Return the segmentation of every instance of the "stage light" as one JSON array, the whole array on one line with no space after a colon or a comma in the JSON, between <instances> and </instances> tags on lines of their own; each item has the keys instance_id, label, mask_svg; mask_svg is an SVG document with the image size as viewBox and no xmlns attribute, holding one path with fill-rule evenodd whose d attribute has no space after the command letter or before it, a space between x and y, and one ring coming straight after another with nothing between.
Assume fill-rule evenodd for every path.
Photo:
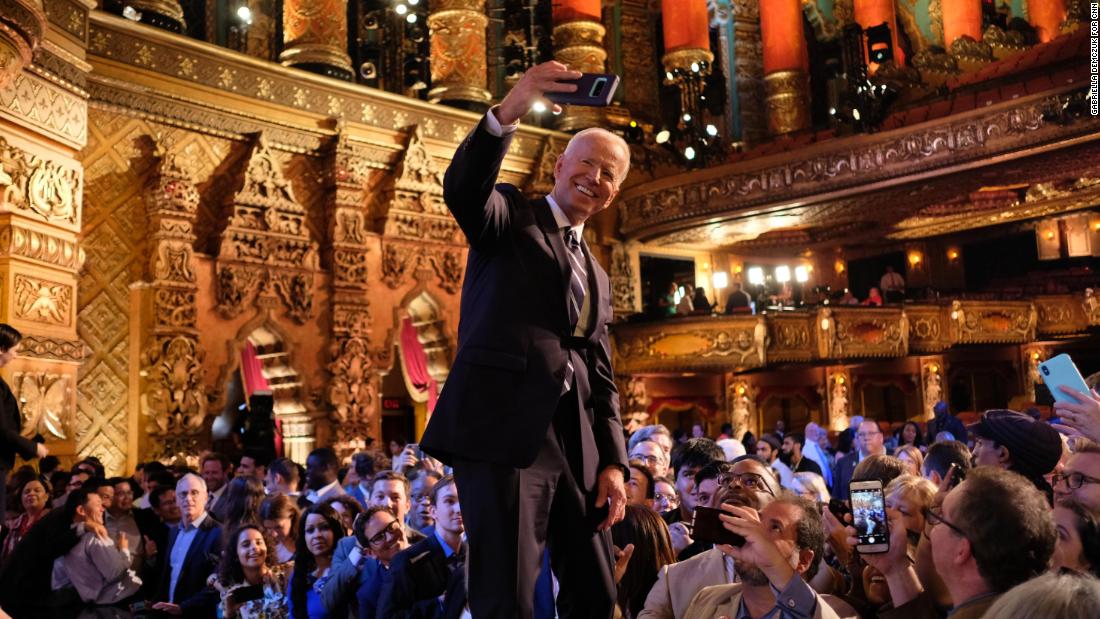
<instances>
[{"instance_id":1,"label":"stage light","mask_svg":"<svg viewBox=\"0 0 1100 619\"><path fill-rule=\"evenodd\" d=\"M715 272L712 276L713 285L715 289L720 290L726 288L728 285L728 274L725 272Z\"/></svg>"},{"instance_id":2,"label":"stage light","mask_svg":"<svg viewBox=\"0 0 1100 619\"><path fill-rule=\"evenodd\" d=\"M795 276L795 280L800 283L804 283L808 281L809 276L809 272L807 266L801 265L796 267L794 272Z\"/></svg>"},{"instance_id":3,"label":"stage light","mask_svg":"<svg viewBox=\"0 0 1100 619\"><path fill-rule=\"evenodd\" d=\"M416 23L417 19L417 15L415 13L411 13L407 15L406 20L409 24L412 24Z\"/></svg>"},{"instance_id":4,"label":"stage light","mask_svg":"<svg viewBox=\"0 0 1100 619\"><path fill-rule=\"evenodd\" d=\"M709 136L714 137L718 135L718 130L716 126L712 124L707 124L705 130Z\"/></svg>"},{"instance_id":5,"label":"stage light","mask_svg":"<svg viewBox=\"0 0 1100 619\"><path fill-rule=\"evenodd\" d=\"M693 160L696 155L695 148L689 146L684 149L684 157L689 161Z\"/></svg>"},{"instance_id":6,"label":"stage light","mask_svg":"<svg viewBox=\"0 0 1100 619\"><path fill-rule=\"evenodd\" d=\"M690 123L692 119L692 115L688 113L684 113L686 114L683 114L682 118L685 123Z\"/></svg>"},{"instance_id":7,"label":"stage light","mask_svg":"<svg viewBox=\"0 0 1100 619\"><path fill-rule=\"evenodd\" d=\"M655 139L656 143L661 144L667 143L671 136L670 131L666 130L661 130L656 134Z\"/></svg>"},{"instance_id":8,"label":"stage light","mask_svg":"<svg viewBox=\"0 0 1100 619\"><path fill-rule=\"evenodd\" d=\"M395 12L399 15L404 15L408 13L408 6L403 4L399 4L394 8Z\"/></svg>"},{"instance_id":9,"label":"stage light","mask_svg":"<svg viewBox=\"0 0 1100 619\"><path fill-rule=\"evenodd\" d=\"M239 20L243 23L248 24L252 24L252 17L250 8L247 6L241 6L237 9L236 14Z\"/></svg>"},{"instance_id":10,"label":"stage light","mask_svg":"<svg viewBox=\"0 0 1100 619\"><path fill-rule=\"evenodd\" d=\"M790 281L791 277L791 272L789 266L781 265L776 267L775 272L776 281L780 283L785 283Z\"/></svg>"},{"instance_id":11,"label":"stage light","mask_svg":"<svg viewBox=\"0 0 1100 619\"><path fill-rule=\"evenodd\" d=\"M764 272L762 267L752 267L748 269L748 279L750 284L755 285L763 285L765 282Z\"/></svg>"}]
</instances>

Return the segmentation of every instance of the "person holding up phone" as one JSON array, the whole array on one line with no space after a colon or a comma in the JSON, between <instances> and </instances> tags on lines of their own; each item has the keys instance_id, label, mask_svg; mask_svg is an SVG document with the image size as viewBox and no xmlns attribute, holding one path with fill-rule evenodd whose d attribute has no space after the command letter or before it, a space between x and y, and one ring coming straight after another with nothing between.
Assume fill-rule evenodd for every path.
<instances>
[{"instance_id":1,"label":"person holding up phone","mask_svg":"<svg viewBox=\"0 0 1100 619\"><path fill-rule=\"evenodd\" d=\"M729 503L723 503L721 519L726 529L744 540L740 547L725 545L718 547L734 559L742 582L707 587L697 593L682 619L709 619L720 616L737 617L821 618L858 617L856 611L840 599L817 594L807 583L816 573L823 557L825 540L822 519L815 502L792 495L781 495L758 512L754 509Z\"/></svg>"},{"instance_id":2,"label":"person holding up phone","mask_svg":"<svg viewBox=\"0 0 1100 619\"><path fill-rule=\"evenodd\" d=\"M275 552L269 552L269 541L259 526L249 523L237 527L228 538L225 551L217 573L211 576L209 584L219 592L221 601L221 618L257 619L265 617L284 617L287 613L286 593L290 564L276 564Z\"/></svg>"}]
</instances>

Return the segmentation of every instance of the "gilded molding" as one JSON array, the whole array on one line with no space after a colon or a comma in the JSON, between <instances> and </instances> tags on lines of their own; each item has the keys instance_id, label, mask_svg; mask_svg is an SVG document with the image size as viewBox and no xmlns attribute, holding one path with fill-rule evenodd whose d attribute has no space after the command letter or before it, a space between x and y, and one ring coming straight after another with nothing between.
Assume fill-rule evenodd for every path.
<instances>
[{"instance_id":1,"label":"gilded molding","mask_svg":"<svg viewBox=\"0 0 1100 619\"><path fill-rule=\"evenodd\" d=\"M433 2L428 20L430 35L430 66L432 87L427 94L431 102L458 100L468 101L487 106L491 99L491 94L487 88L486 28L489 21L484 12L484 0L464 0L460 2Z\"/></svg>"},{"instance_id":2,"label":"gilded molding","mask_svg":"<svg viewBox=\"0 0 1100 619\"><path fill-rule=\"evenodd\" d=\"M33 52L43 38L46 26L46 17L39 3L28 0L0 0L0 89L4 89L31 63Z\"/></svg>"},{"instance_id":3,"label":"gilded molding","mask_svg":"<svg viewBox=\"0 0 1100 619\"><path fill-rule=\"evenodd\" d=\"M78 226L83 191L82 182L82 170L78 167L70 167L38 155L32 154L12 146L0 136L0 207L26 212L47 222L74 227Z\"/></svg>"},{"instance_id":4,"label":"gilded molding","mask_svg":"<svg viewBox=\"0 0 1100 619\"><path fill-rule=\"evenodd\" d=\"M17 225L13 223L0 229L0 255L19 256L72 271L79 270L84 261L85 253L74 240L58 237L42 231Z\"/></svg>"},{"instance_id":5,"label":"gilded molding","mask_svg":"<svg viewBox=\"0 0 1100 619\"><path fill-rule=\"evenodd\" d=\"M766 366L767 360L767 327L763 316L740 316L716 321L708 318L691 319L652 325L623 323L614 326L615 342L615 367L620 371L631 373L660 370L734 368L748 369Z\"/></svg>"},{"instance_id":6,"label":"gilded molding","mask_svg":"<svg viewBox=\"0 0 1100 619\"><path fill-rule=\"evenodd\" d=\"M140 397L141 413L146 418L145 431L156 442L150 450L155 458L173 458L181 454L193 453L199 441L199 436L204 427L207 404L206 388L202 381L204 354L195 337L176 334L152 338L142 352L140 361L144 386Z\"/></svg>"},{"instance_id":7,"label":"gilded molding","mask_svg":"<svg viewBox=\"0 0 1100 619\"><path fill-rule=\"evenodd\" d=\"M817 319L818 327L817 340L819 357L825 359L881 358L900 357L908 354L909 324L905 311L899 308L846 308L837 306L818 309Z\"/></svg>"},{"instance_id":8,"label":"gilded molding","mask_svg":"<svg viewBox=\"0 0 1100 619\"><path fill-rule=\"evenodd\" d=\"M12 84L0 89L0 107L17 118L55 138L60 142L78 149L85 144L87 133L87 101L85 96L73 93L68 86L58 83L33 71L23 71L16 76Z\"/></svg>"},{"instance_id":9,"label":"gilded molding","mask_svg":"<svg viewBox=\"0 0 1100 619\"><path fill-rule=\"evenodd\" d=\"M25 334L20 344L19 356L24 357L81 364L89 355L90 351L85 343L80 340L65 340L33 334Z\"/></svg>"},{"instance_id":10,"label":"gilded molding","mask_svg":"<svg viewBox=\"0 0 1100 619\"><path fill-rule=\"evenodd\" d=\"M60 283L16 273L14 280L14 293L13 304L15 316L24 320L67 327L71 326L74 286L70 284Z\"/></svg>"},{"instance_id":11,"label":"gilded molding","mask_svg":"<svg viewBox=\"0 0 1100 619\"><path fill-rule=\"evenodd\" d=\"M982 344L1027 343L1035 339L1037 316L1035 305L1029 302L1006 302L962 301L955 300L950 305L950 322L953 342L961 344Z\"/></svg>"},{"instance_id":12,"label":"gilded molding","mask_svg":"<svg viewBox=\"0 0 1100 619\"><path fill-rule=\"evenodd\" d=\"M772 203L783 203L797 198L847 189L854 191L873 182L890 179L902 182L907 177L999 155L1025 151L1034 145L1100 130L1100 119L1087 116L1061 124L1043 121L1044 108L1058 105L1069 97L1068 93L1017 100L992 110L984 109L965 118L949 117L937 125L866 136L830 140L823 148L803 151L797 160L788 159L780 163L761 166L752 160L665 178L625 190L620 209L621 231L630 239L651 239L722 216L729 217L744 208Z\"/></svg>"},{"instance_id":13,"label":"gilded molding","mask_svg":"<svg viewBox=\"0 0 1100 619\"><path fill-rule=\"evenodd\" d=\"M50 22L58 26L65 32L81 43L85 41L88 30L88 20L91 7L77 0L43 0L45 12Z\"/></svg>"}]
</instances>

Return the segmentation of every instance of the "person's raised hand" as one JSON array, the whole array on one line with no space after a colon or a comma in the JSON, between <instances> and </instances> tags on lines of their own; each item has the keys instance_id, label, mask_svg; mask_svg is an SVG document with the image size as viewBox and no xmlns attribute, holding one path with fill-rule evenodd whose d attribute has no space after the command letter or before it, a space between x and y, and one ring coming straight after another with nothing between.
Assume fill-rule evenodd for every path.
<instances>
[{"instance_id":1,"label":"person's raised hand","mask_svg":"<svg viewBox=\"0 0 1100 619\"><path fill-rule=\"evenodd\" d=\"M147 536L143 536L144 542L144 552L145 556L149 557L153 556L157 554L157 546L155 542Z\"/></svg>"},{"instance_id":2,"label":"person's raised hand","mask_svg":"<svg viewBox=\"0 0 1100 619\"><path fill-rule=\"evenodd\" d=\"M40 459L46 457L49 453L48 449L44 443L36 443L36 457Z\"/></svg>"},{"instance_id":3,"label":"person's raised hand","mask_svg":"<svg viewBox=\"0 0 1100 619\"><path fill-rule=\"evenodd\" d=\"M768 578L772 585L780 589L785 588L795 573L788 560L768 534L756 510L723 502L721 509L725 512L718 516L726 529L743 537L745 541L742 546L721 545L717 546L722 552L731 556L737 562L743 562L757 566Z\"/></svg>"},{"instance_id":4,"label":"person's raised hand","mask_svg":"<svg viewBox=\"0 0 1100 619\"><path fill-rule=\"evenodd\" d=\"M887 576L909 568L910 564L907 553L908 549L908 537L903 514L898 510L887 508L886 512L889 531L889 549L882 553L861 553L860 557L868 564ZM848 535L847 544L853 548L859 545L857 529L853 526L848 526L846 530Z\"/></svg>"},{"instance_id":5,"label":"person's raised hand","mask_svg":"<svg viewBox=\"0 0 1100 619\"><path fill-rule=\"evenodd\" d=\"M175 616L182 616L183 612L181 607L177 604L166 602L158 602L153 605L152 608L167 614Z\"/></svg>"},{"instance_id":6,"label":"person's raised hand","mask_svg":"<svg viewBox=\"0 0 1100 619\"><path fill-rule=\"evenodd\" d=\"M1058 431L1071 436L1082 436L1096 442L1100 442L1100 394L1095 389L1086 394L1065 385L1059 385L1058 389L1063 393L1071 397L1075 401L1058 401L1054 404L1055 414L1060 418L1060 423L1051 425Z\"/></svg>"},{"instance_id":7,"label":"person's raised hand","mask_svg":"<svg viewBox=\"0 0 1100 619\"><path fill-rule=\"evenodd\" d=\"M826 541L833 550L837 557L843 565L847 565L852 556L852 548L848 543L848 532L846 523L841 522L826 505L822 512L823 523L825 532L827 536Z\"/></svg>"},{"instance_id":8,"label":"person's raised hand","mask_svg":"<svg viewBox=\"0 0 1100 619\"><path fill-rule=\"evenodd\" d=\"M619 549L617 546L613 546L613 550L615 559L614 573L615 583L619 584L624 576L635 547L634 544L627 544L623 549Z\"/></svg>"},{"instance_id":9,"label":"person's raised hand","mask_svg":"<svg viewBox=\"0 0 1100 619\"><path fill-rule=\"evenodd\" d=\"M668 526L670 534L672 547L674 554L678 556L684 549L691 545L694 541L685 522L676 522Z\"/></svg>"},{"instance_id":10,"label":"person's raised hand","mask_svg":"<svg viewBox=\"0 0 1100 619\"><path fill-rule=\"evenodd\" d=\"M398 458L394 459L392 467L394 471L403 473L406 471L415 467L418 461L414 448L410 446L406 446L401 453Z\"/></svg>"},{"instance_id":11,"label":"person's raised hand","mask_svg":"<svg viewBox=\"0 0 1100 619\"><path fill-rule=\"evenodd\" d=\"M511 125L527 114L534 104L548 92L576 92L577 85L562 82L566 80L580 79L582 73L568 68L565 64L555 61L548 61L527 69L523 75L508 93L494 112L502 125ZM552 108L555 113L560 113L561 107L555 104Z\"/></svg>"},{"instance_id":12,"label":"person's raised hand","mask_svg":"<svg viewBox=\"0 0 1100 619\"><path fill-rule=\"evenodd\" d=\"M608 514L606 519L596 529L602 531L621 521L625 516L625 509L627 501L624 478L622 469L617 466L607 466L600 472L597 482L598 491L595 507L600 508L608 505Z\"/></svg>"}]
</instances>

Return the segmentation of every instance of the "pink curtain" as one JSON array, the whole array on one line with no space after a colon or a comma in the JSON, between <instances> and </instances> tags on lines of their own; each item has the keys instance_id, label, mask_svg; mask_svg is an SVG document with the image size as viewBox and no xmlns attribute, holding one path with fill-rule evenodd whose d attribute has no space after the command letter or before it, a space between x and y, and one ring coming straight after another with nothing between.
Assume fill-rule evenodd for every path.
<instances>
[{"instance_id":1,"label":"pink curtain","mask_svg":"<svg viewBox=\"0 0 1100 619\"><path fill-rule=\"evenodd\" d=\"M240 367L240 373L246 401L250 401L252 394L259 391L271 393L271 389L269 384L262 372L262 364L258 358L255 348L251 342L247 341L241 352ZM277 457L283 457L284 451L281 429L281 421L275 417L275 448Z\"/></svg>"},{"instance_id":2,"label":"pink curtain","mask_svg":"<svg viewBox=\"0 0 1100 619\"><path fill-rule=\"evenodd\" d=\"M427 396L427 412L430 417L435 405L438 393L438 382L429 375L427 368L427 357L422 345L418 338L417 330L407 316L403 321L401 333L401 348L404 370L408 385L419 392L419 394L412 394L415 401L424 401L424 392Z\"/></svg>"}]
</instances>

